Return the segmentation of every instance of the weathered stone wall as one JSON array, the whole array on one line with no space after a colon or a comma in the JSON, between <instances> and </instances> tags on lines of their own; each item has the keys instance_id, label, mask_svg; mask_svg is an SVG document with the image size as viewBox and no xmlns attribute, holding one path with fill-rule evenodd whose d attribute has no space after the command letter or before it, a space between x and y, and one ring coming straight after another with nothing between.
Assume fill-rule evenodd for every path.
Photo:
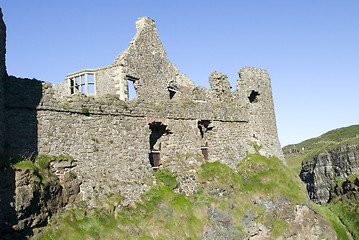
<instances>
[{"instance_id":1,"label":"weathered stone wall","mask_svg":"<svg viewBox=\"0 0 359 240\"><path fill-rule=\"evenodd\" d=\"M135 199L150 186L153 180L150 149L159 149L161 144L161 163L170 168L181 178L189 174L188 170L204 161L200 147L208 146L208 161L219 161L234 168L247 154L255 152L261 146L260 153L267 156L274 155L283 158L277 135L269 75L265 70L254 68L244 68L239 72L240 77L237 83L237 90L232 92L226 75L214 71L209 78L211 88L195 87L192 81L178 70L166 57L166 53L158 37L154 21L148 18L141 18L137 23L137 33L128 47L111 66L96 70L96 98L82 94L70 95L58 93L66 89L66 84L54 85L34 80L10 77L5 80L5 145L8 154L27 155L47 154L52 155L64 154L73 156L79 162L75 170L82 181L81 190L84 199L91 199L95 205L95 199L103 197L109 193L120 193L129 201ZM129 102L127 80L132 77L138 96Z\"/></svg>"},{"instance_id":2,"label":"weathered stone wall","mask_svg":"<svg viewBox=\"0 0 359 240\"><path fill-rule=\"evenodd\" d=\"M168 164L174 169L180 169L202 157L201 147L208 143L209 151L209 161L219 161L228 165L234 167L244 158L247 152L254 152L248 127L248 117L245 110L231 104L223 104L191 101L173 101L157 104L138 102L124 102L113 96L95 99L84 95L73 95L65 102L58 102L56 98L56 92L50 84L30 79L18 79L10 76L6 82L6 111L7 137L6 142L8 153L21 155L38 154L56 155L63 154L70 155L78 160L78 165L75 169L82 181L81 189L84 198L96 196L101 198L110 192L115 193L119 192L129 200L137 198L142 192L148 189L152 174L152 170L149 157L151 146L151 130L149 124L155 122L166 126L166 130L157 140L152 147L157 149L161 142L161 160L163 164ZM193 154L193 158L184 162L177 161L178 156L189 154ZM207 129L203 129L203 136L198 125L200 121L208 122Z\"/></svg>"},{"instance_id":3,"label":"weathered stone wall","mask_svg":"<svg viewBox=\"0 0 359 240\"><path fill-rule=\"evenodd\" d=\"M69 92L70 92L69 88L69 84L68 81L65 81L58 84L53 85L54 97L58 100L56 101L62 102L66 101L68 96L70 95Z\"/></svg>"},{"instance_id":4,"label":"weathered stone wall","mask_svg":"<svg viewBox=\"0 0 359 240\"><path fill-rule=\"evenodd\" d=\"M240 104L246 108L248 112L248 126L252 140L255 143L262 146L260 153L267 156L272 155L276 156L283 160L284 158L280 145L277 132L276 121L274 109L274 105L272 96L271 81L266 70L250 67L244 67L239 72L239 78L237 82L237 92Z\"/></svg>"},{"instance_id":5,"label":"weathered stone wall","mask_svg":"<svg viewBox=\"0 0 359 240\"><path fill-rule=\"evenodd\" d=\"M118 57L114 64L125 67L125 74L140 79L133 84L138 98L147 102L160 102L169 100L169 92L168 90L169 82L174 81L179 74L179 69L166 58L166 52L158 36L153 19L147 18L140 18L136 23L137 33L130 43L128 48L122 53Z\"/></svg>"},{"instance_id":6,"label":"weathered stone wall","mask_svg":"<svg viewBox=\"0 0 359 240\"><path fill-rule=\"evenodd\" d=\"M38 141L37 130L37 124L38 124L36 107L39 105L42 98L42 90L45 83L35 80L15 78L15 77L10 76L4 80L4 84L6 91L4 92L5 102L5 126L6 124L5 133L6 138L5 141L5 152L8 154L36 155L38 151L37 145Z\"/></svg>"},{"instance_id":7,"label":"weathered stone wall","mask_svg":"<svg viewBox=\"0 0 359 240\"><path fill-rule=\"evenodd\" d=\"M128 83L126 79L125 69L123 67L114 65L114 66L107 67L99 69L96 72L96 95L99 96L104 96L108 94L115 95L116 95L122 100L128 100Z\"/></svg>"},{"instance_id":8,"label":"weathered stone wall","mask_svg":"<svg viewBox=\"0 0 359 240\"><path fill-rule=\"evenodd\" d=\"M3 20L3 15L0 7L0 155L4 150L4 131L5 127L4 110L4 80L7 74L6 72L5 57L6 50L5 46L6 36L6 27Z\"/></svg>"}]
</instances>

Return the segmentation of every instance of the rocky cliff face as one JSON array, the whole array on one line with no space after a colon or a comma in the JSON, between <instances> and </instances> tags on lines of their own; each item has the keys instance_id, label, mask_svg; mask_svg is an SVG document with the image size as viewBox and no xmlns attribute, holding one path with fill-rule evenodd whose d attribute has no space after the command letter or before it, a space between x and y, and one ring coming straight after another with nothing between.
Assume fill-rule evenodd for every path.
<instances>
[{"instance_id":1,"label":"rocky cliff face","mask_svg":"<svg viewBox=\"0 0 359 240\"><path fill-rule=\"evenodd\" d=\"M69 170L75 166L73 160L61 159L55 162L51 162L46 169L46 175L37 168L30 166L26 166L22 164L14 167L1 170L2 180L0 184L0 235L6 239L17 239L31 233L33 228L46 225L49 218L60 210L65 206L75 201L80 189L79 187L80 183L78 179Z\"/></svg>"},{"instance_id":2,"label":"rocky cliff face","mask_svg":"<svg viewBox=\"0 0 359 240\"><path fill-rule=\"evenodd\" d=\"M245 215L241 222L242 232L241 234L235 227L234 221L230 215L224 211L216 209L209 209L208 212L209 219L211 224L207 226L202 239L206 240L229 239L247 239L251 240L264 239L336 239L336 235L331 226L324 221L321 216L316 213L306 206L301 205L297 205L293 208L290 202L280 199L277 202L265 201L258 203L258 206L264 207L266 216L249 211ZM263 223L258 220L264 217L268 219L268 215L272 218L277 218L284 222L287 227L286 231L279 236L275 236L273 226L269 226L268 223Z\"/></svg>"},{"instance_id":3,"label":"rocky cliff face","mask_svg":"<svg viewBox=\"0 0 359 240\"><path fill-rule=\"evenodd\" d=\"M338 179L342 179L345 180L349 175L359 173L359 145L346 145L324 152L318 153L312 160L304 161L302 164L302 169L300 175L301 179L306 183L309 196L313 201L320 204L324 204L330 201L333 196L335 189L339 187L344 188L341 186L336 186ZM341 191L339 188L337 191Z\"/></svg>"}]
</instances>

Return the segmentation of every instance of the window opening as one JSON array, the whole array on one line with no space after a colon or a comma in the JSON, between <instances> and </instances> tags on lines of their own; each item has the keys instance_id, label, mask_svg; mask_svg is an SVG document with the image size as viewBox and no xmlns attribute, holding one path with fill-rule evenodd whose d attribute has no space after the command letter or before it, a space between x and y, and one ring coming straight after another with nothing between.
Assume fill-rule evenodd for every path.
<instances>
[{"instance_id":1,"label":"window opening","mask_svg":"<svg viewBox=\"0 0 359 240\"><path fill-rule=\"evenodd\" d=\"M172 99L177 92L178 91L173 88L169 87L168 88L170 99Z\"/></svg>"},{"instance_id":2,"label":"window opening","mask_svg":"<svg viewBox=\"0 0 359 240\"><path fill-rule=\"evenodd\" d=\"M139 80L139 78L133 77L129 75L126 75L126 77L128 84L128 98L129 100L133 100L136 96L136 90L134 86L134 83Z\"/></svg>"},{"instance_id":3,"label":"window opening","mask_svg":"<svg viewBox=\"0 0 359 240\"><path fill-rule=\"evenodd\" d=\"M136 96L136 92L134 86L134 82L132 81L128 81L128 98L129 100L133 100Z\"/></svg>"},{"instance_id":4,"label":"window opening","mask_svg":"<svg viewBox=\"0 0 359 240\"><path fill-rule=\"evenodd\" d=\"M161 147L161 143L158 143L159 139L164 135L168 135L173 133L167 129L167 125L165 125L161 122L155 122L155 121L149 124L149 126L151 133L149 138L150 144L150 150L149 157L150 163L154 170L158 169L160 165L160 161L161 155L160 157Z\"/></svg>"},{"instance_id":5,"label":"window opening","mask_svg":"<svg viewBox=\"0 0 359 240\"><path fill-rule=\"evenodd\" d=\"M70 79L70 93L73 94L75 93L75 80L74 79Z\"/></svg>"},{"instance_id":6,"label":"window opening","mask_svg":"<svg viewBox=\"0 0 359 240\"><path fill-rule=\"evenodd\" d=\"M87 85L88 83L87 89L87 93L90 94L95 94L95 79L94 75L90 74L88 74L87 79Z\"/></svg>"},{"instance_id":7,"label":"window opening","mask_svg":"<svg viewBox=\"0 0 359 240\"><path fill-rule=\"evenodd\" d=\"M83 71L72 75L71 76L70 78L68 74L70 93L73 94L79 93L88 94L95 94L95 79L94 72L88 72Z\"/></svg>"},{"instance_id":8,"label":"window opening","mask_svg":"<svg viewBox=\"0 0 359 240\"><path fill-rule=\"evenodd\" d=\"M198 122L198 127L200 131L201 137L203 139L205 135L208 131L210 131L215 127L210 127L211 121L209 120L201 120L199 121Z\"/></svg>"},{"instance_id":9,"label":"window opening","mask_svg":"<svg viewBox=\"0 0 359 240\"><path fill-rule=\"evenodd\" d=\"M258 100L257 96L261 95L259 93L259 92L252 90L252 91L249 97L248 98L251 104L252 103L256 103Z\"/></svg>"}]
</instances>

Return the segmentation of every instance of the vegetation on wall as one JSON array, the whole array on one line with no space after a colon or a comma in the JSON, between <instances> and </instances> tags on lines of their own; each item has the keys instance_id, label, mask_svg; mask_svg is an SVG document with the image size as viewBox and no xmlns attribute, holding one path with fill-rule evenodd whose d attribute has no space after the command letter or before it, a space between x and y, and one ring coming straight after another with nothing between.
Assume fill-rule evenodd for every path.
<instances>
[{"instance_id":1,"label":"vegetation on wall","mask_svg":"<svg viewBox=\"0 0 359 240\"><path fill-rule=\"evenodd\" d=\"M18 157L16 162L13 163L12 166L14 169L28 169L33 172L34 177L32 180L39 183L42 187L46 187L49 183L49 182L54 180L54 177L52 173L49 168L50 162L55 161L62 160L66 159L72 161L73 159L72 157L68 156L61 155L57 156L52 156L40 155L33 159L29 158L20 159Z\"/></svg>"},{"instance_id":2,"label":"vegetation on wall","mask_svg":"<svg viewBox=\"0 0 359 240\"><path fill-rule=\"evenodd\" d=\"M178 182L170 170L162 169L155 173L157 185L142 195L141 199L126 206L122 206L114 210L95 209L89 210L84 205L77 208L65 211L62 215L52 219L51 224L44 228L38 239L165 239L200 239L207 226L212 224L209 211L214 208L231 216L236 233L243 236L241 221L246 213L251 212L257 216L255 221L262 222L271 227L270 234L274 237L282 236L289 224L283 219L268 214L262 205L254 203L252 199L264 199L275 201L279 198L285 198L292 202L288 207L293 208L296 203L302 204L306 202L303 186L298 178L292 176L279 159L273 157L269 159L254 153L247 157L238 167L236 171L218 162L208 162L201 165L197 172L199 184L197 192L193 195L188 196L174 192ZM221 192L214 192L214 189L220 189Z\"/></svg>"}]
</instances>

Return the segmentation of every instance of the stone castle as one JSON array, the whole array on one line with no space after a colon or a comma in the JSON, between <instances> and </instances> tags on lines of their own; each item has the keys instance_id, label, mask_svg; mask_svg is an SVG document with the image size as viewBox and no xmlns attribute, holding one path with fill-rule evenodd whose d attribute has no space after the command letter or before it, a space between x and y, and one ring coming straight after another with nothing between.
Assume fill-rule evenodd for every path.
<instances>
[{"instance_id":1,"label":"stone castle","mask_svg":"<svg viewBox=\"0 0 359 240\"><path fill-rule=\"evenodd\" d=\"M196 178L193 170L205 161L218 161L234 168L249 153L258 152L267 156L276 156L284 161L277 133L270 78L265 70L249 67L245 67L240 70L236 90L232 91L227 76L216 71L209 76L210 89L195 87L194 83L166 58L166 52L158 36L154 21L147 17L139 19L136 24L137 32L126 50L118 55L117 59L109 66L96 69L88 69L67 75L65 82L55 85L33 79L23 79L7 75L5 63L5 43L6 33L5 24L1 21L0 30L0 153L7 155L36 156L40 154L51 155L70 155L76 160L74 170L82 182L81 189L83 199L101 198L108 193L120 193L127 199L132 200L148 189L153 181L153 171L161 167L172 169L180 180L179 191L188 194L197 191L190 178ZM129 101L129 88L133 84L137 96Z\"/></svg>"}]
</instances>

